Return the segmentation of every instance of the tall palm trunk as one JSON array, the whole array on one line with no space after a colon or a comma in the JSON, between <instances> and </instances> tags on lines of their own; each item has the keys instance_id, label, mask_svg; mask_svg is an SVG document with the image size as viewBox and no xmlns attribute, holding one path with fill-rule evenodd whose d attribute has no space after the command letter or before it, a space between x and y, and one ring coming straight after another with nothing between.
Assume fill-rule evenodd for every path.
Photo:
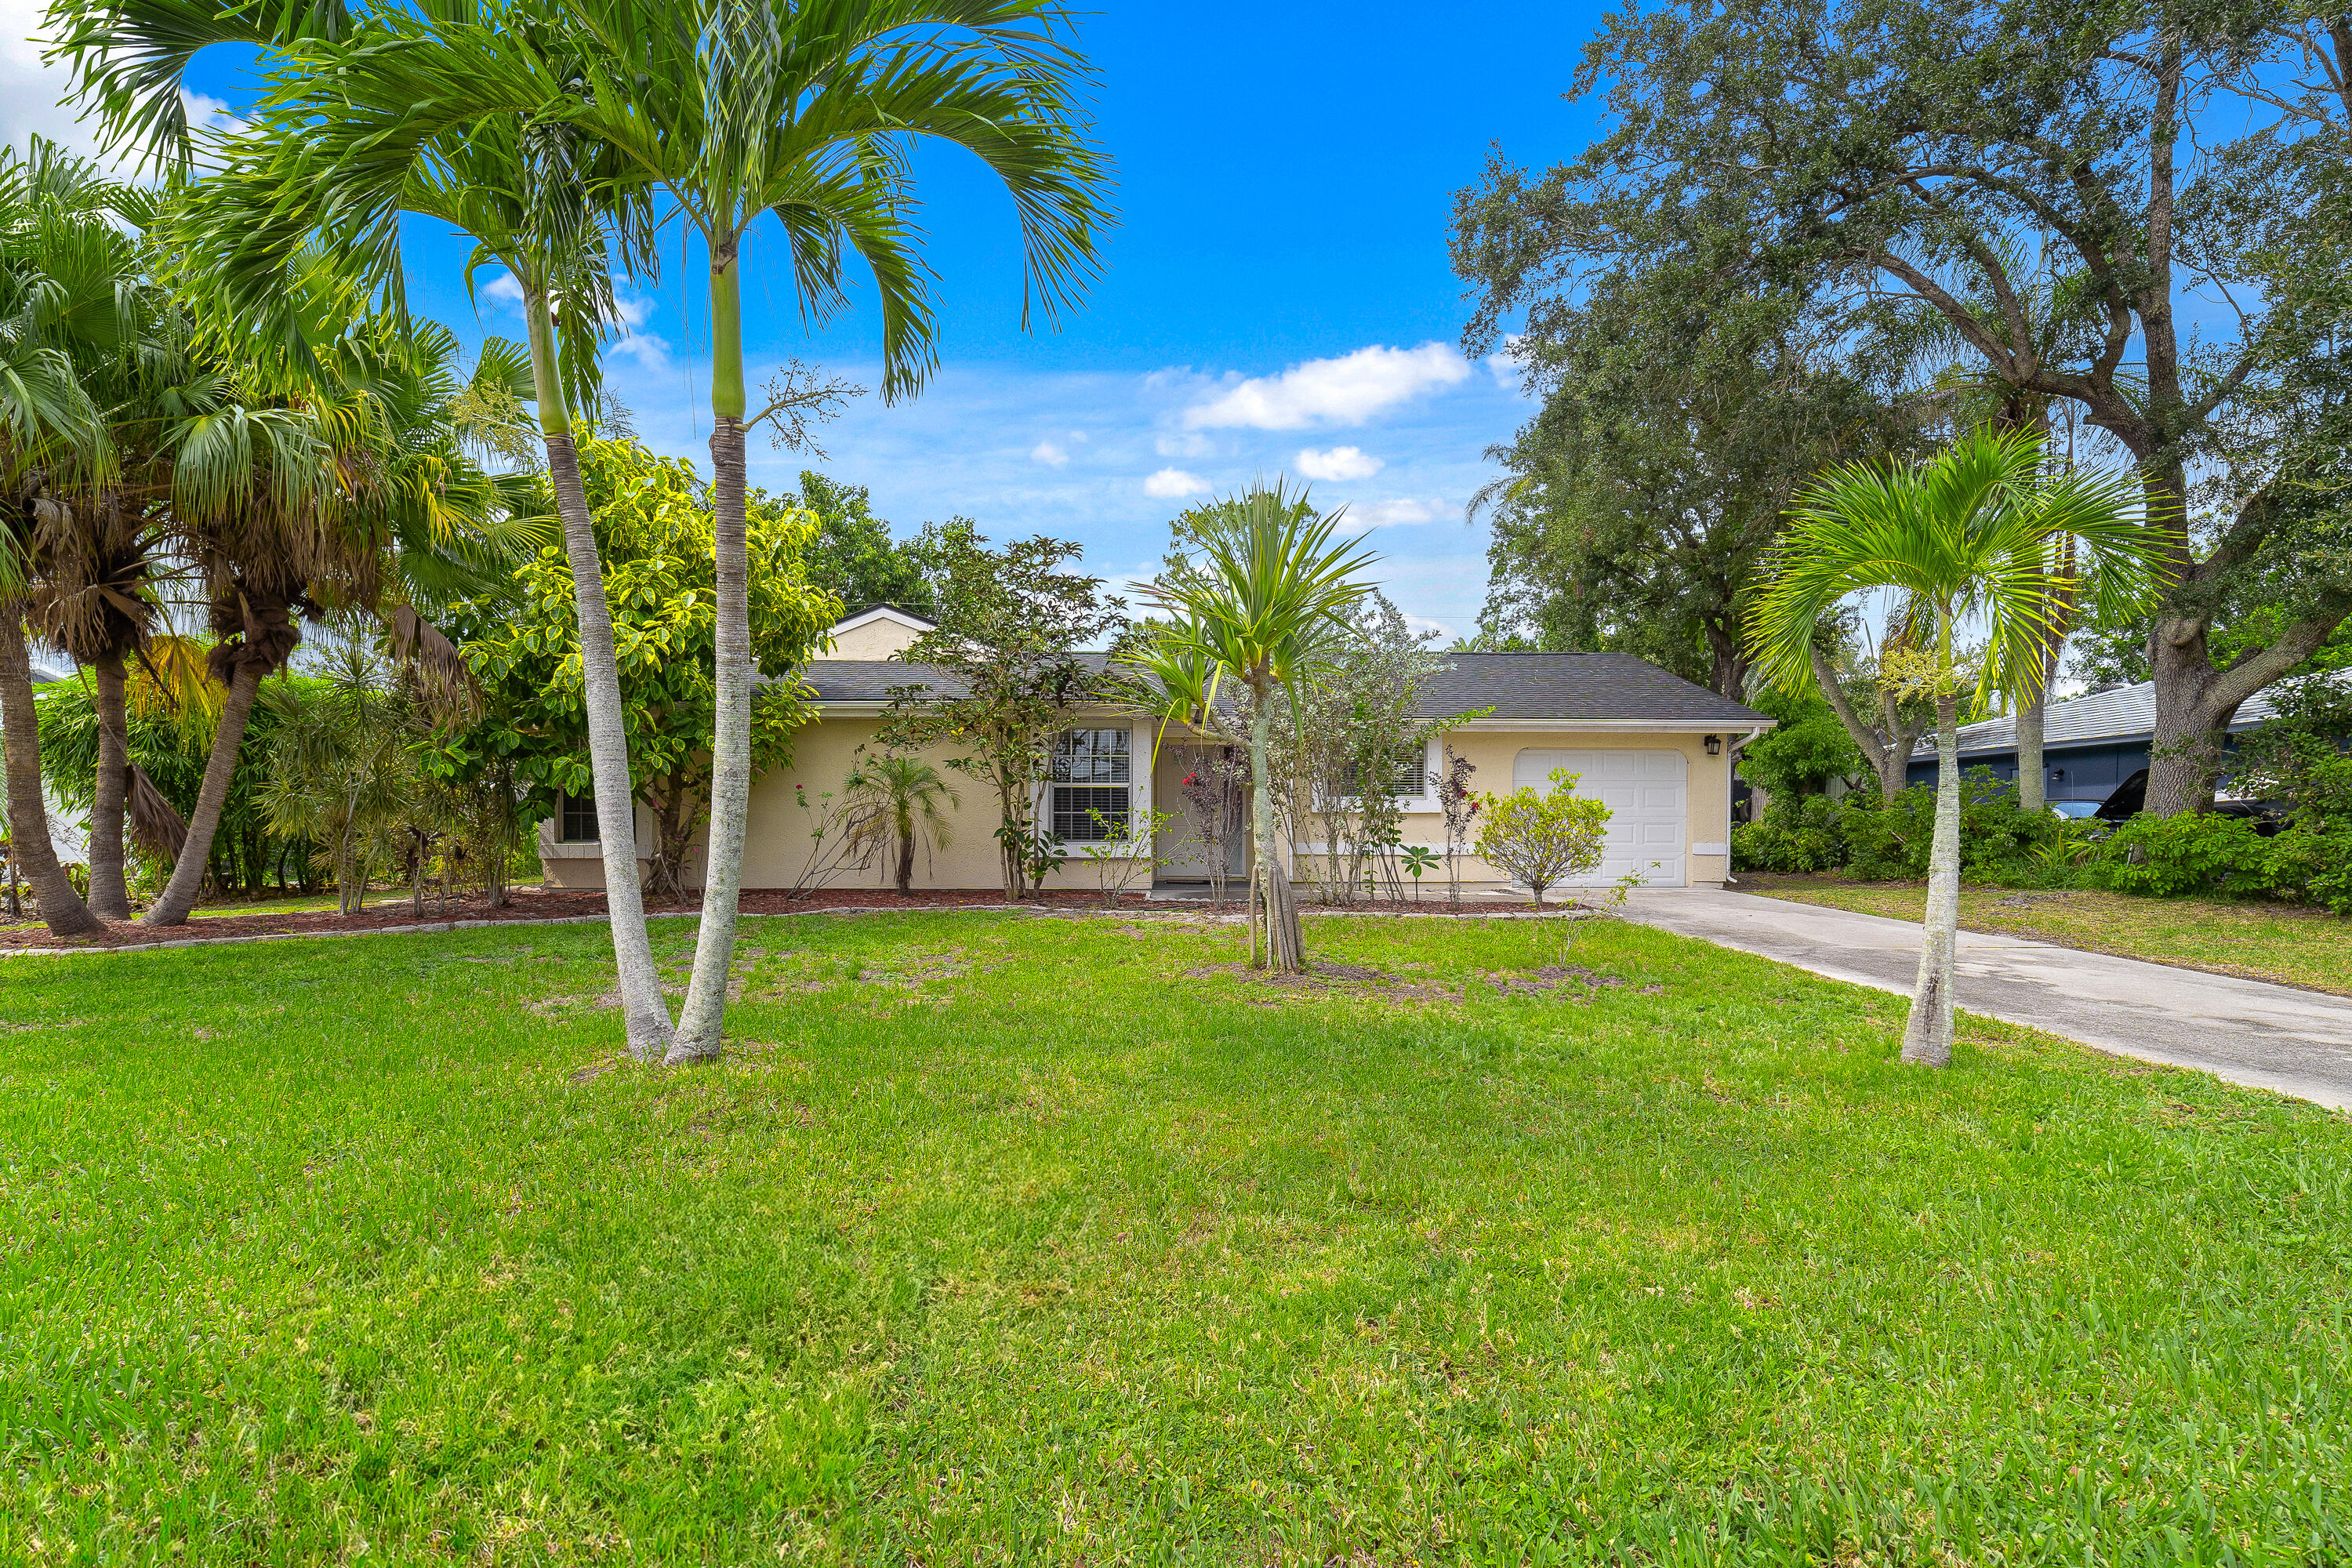
<instances>
[{"instance_id":1,"label":"tall palm trunk","mask_svg":"<svg viewBox=\"0 0 2352 1568\"><path fill-rule=\"evenodd\" d=\"M1300 973L1303 969L1303 935L1289 878L1276 857L1276 815L1269 762L1271 688L1254 685L1251 737L1254 833L1256 851L1255 882L1266 936L1266 966L1279 973Z\"/></svg>"},{"instance_id":2,"label":"tall palm trunk","mask_svg":"<svg viewBox=\"0 0 2352 1568\"><path fill-rule=\"evenodd\" d=\"M743 418L746 409L741 354L739 258L731 243L711 258L712 435L715 575L715 699L711 807L700 918L693 970L669 1061L714 1059L719 1053L736 928L750 786L751 668L748 609L748 567Z\"/></svg>"},{"instance_id":3,"label":"tall palm trunk","mask_svg":"<svg viewBox=\"0 0 2352 1568\"><path fill-rule=\"evenodd\" d=\"M2046 705L2046 688L2020 707L2015 726L2018 751L2016 784L2020 810L2039 816L2046 807L2044 748Z\"/></svg>"},{"instance_id":4,"label":"tall palm trunk","mask_svg":"<svg viewBox=\"0 0 2352 1568\"><path fill-rule=\"evenodd\" d=\"M0 602L0 758L5 758L9 827L16 858L38 898L43 921L56 935L78 935L101 931L105 927L82 900L58 858L48 827L28 650L20 605Z\"/></svg>"},{"instance_id":5,"label":"tall palm trunk","mask_svg":"<svg viewBox=\"0 0 2352 1568\"><path fill-rule=\"evenodd\" d=\"M198 896L235 773L238 752L263 675L261 660L243 658L236 662L186 837L166 887L143 916L142 923L152 928L184 925Z\"/></svg>"},{"instance_id":6,"label":"tall palm trunk","mask_svg":"<svg viewBox=\"0 0 2352 1568\"><path fill-rule=\"evenodd\" d=\"M1953 988L1958 921L1960 788L1957 740L1957 704L1955 697L1947 691L1937 696L1938 775L1922 952L1913 1004L1908 1016L1901 1055L1904 1061L1942 1068L1949 1063L1954 1032Z\"/></svg>"},{"instance_id":7,"label":"tall palm trunk","mask_svg":"<svg viewBox=\"0 0 2352 1568\"><path fill-rule=\"evenodd\" d=\"M129 763L125 690L126 672L119 656L109 652L94 662L94 709L100 735L89 847L91 912L107 921L126 921L131 918L125 870L124 833Z\"/></svg>"},{"instance_id":8,"label":"tall palm trunk","mask_svg":"<svg viewBox=\"0 0 2352 1568\"><path fill-rule=\"evenodd\" d=\"M561 380L552 321L544 290L534 290L526 303L529 342L541 428L574 584L590 757L611 931L628 1051L637 1060L659 1059L674 1039L671 1021L651 952L637 866L634 796L610 609Z\"/></svg>"}]
</instances>

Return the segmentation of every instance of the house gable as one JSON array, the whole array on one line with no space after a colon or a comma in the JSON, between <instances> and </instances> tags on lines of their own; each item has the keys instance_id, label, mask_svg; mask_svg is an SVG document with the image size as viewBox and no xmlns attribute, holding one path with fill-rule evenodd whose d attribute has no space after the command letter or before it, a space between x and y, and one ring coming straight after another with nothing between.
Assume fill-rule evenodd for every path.
<instances>
[{"instance_id":1,"label":"house gable","mask_svg":"<svg viewBox=\"0 0 2352 1568\"><path fill-rule=\"evenodd\" d=\"M828 634L827 657L843 660L883 660L906 652L923 634L936 627L933 622L891 605L879 605L848 617L832 627Z\"/></svg>"}]
</instances>

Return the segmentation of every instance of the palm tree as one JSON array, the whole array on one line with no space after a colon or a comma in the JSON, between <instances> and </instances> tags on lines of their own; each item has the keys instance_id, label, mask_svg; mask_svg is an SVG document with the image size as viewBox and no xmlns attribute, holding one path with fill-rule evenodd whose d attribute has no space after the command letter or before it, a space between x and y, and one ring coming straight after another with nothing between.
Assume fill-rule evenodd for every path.
<instances>
[{"instance_id":1,"label":"palm tree","mask_svg":"<svg viewBox=\"0 0 2352 1568\"><path fill-rule=\"evenodd\" d=\"M2101 614L2125 615L2148 596L2161 570L2165 542L2128 515L2138 489L2128 475L2041 478L2042 443L2030 433L1986 429L1963 437L1924 464L1848 465L1823 474L1798 498L1748 620L1748 639L1768 678L1793 690L1811 676L1816 626L1845 596L1881 588L1895 593L1903 637L1888 648L1880 676L1934 700L1937 715L1939 773L1922 956L1903 1047L1904 1060L1939 1067L1949 1062L1953 1027L1953 969L1958 930L1960 807L1957 737L1959 691L1970 679L1958 639L1965 628L1982 626L1987 643L1974 660L1976 699L2033 697L2045 679L2047 626L2064 583L2051 572L2054 540L2075 539L2095 571Z\"/></svg>"},{"instance_id":2,"label":"palm tree","mask_svg":"<svg viewBox=\"0 0 2352 1568\"><path fill-rule=\"evenodd\" d=\"M885 398L914 394L934 363L934 316L910 207L910 146L932 139L973 152L1015 199L1034 299L1050 317L1076 296L1093 269L1105 165L1082 132L1078 96L1087 71L1062 32L1056 0L906 0L882 6L857 0L572 0L562 14L593 45L571 60L572 78L554 80L545 51L522 41L520 30L436 29L444 56L428 68L476 74L448 54L496 60L478 76L520 83L513 109L563 120L616 153L645 186L661 191L701 241L709 260L716 612L716 715L708 868L692 975L670 1061L717 1056L733 946L751 774L744 435L767 419L791 422L806 392L772 386L768 405L751 415L743 363L740 301L743 245L763 213L777 215L803 310L819 320L845 305L844 252L863 259L880 295Z\"/></svg>"},{"instance_id":3,"label":"palm tree","mask_svg":"<svg viewBox=\"0 0 2352 1568\"><path fill-rule=\"evenodd\" d=\"M58 934L83 934L103 929L60 865L49 836L26 624L29 603L63 543L75 536L75 514L48 490L51 474L63 470L102 476L110 473L115 457L105 423L63 342L70 317L60 306L84 298L69 281L90 249L84 216L37 145L30 159L0 149L0 468L5 471L6 494L0 505L0 766L5 766L12 850L39 898L43 921Z\"/></svg>"},{"instance_id":4,"label":"palm tree","mask_svg":"<svg viewBox=\"0 0 2352 1568\"><path fill-rule=\"evenodd\" d=\"M319 73L320 91L289 95L229 145L227 173L210 185L211 231L231 237L221 264L231 290L247 307L265 301L287 259L317 235L359 267L361 277L399 287L399 220L404 213L436 218L476 240L467 279L485 265L503 266L520 289L528 345L528 379L519 391L533 404L574 584L591 767L622 1009L630 1054L643 1060L662 1058L674 1034L652 958L639 880L634 797L609 604L574 440L571 404L598 395L597 343L615 318L606 258L607 237L619 237L625 255L648 257L642 193L616 186L594 166L599 150L561 126L530 128L516 112L440 128L337 89L342 77ZM329 60L343 59L369 36L349 34L327 44Z\"/></svg>"},{"instance_id":5,"label":"palm tree","mask_svg":"<svg viewBox=\"0 0 2352 1568\"><path fill-rule=\"evenodd\" d=\"M1200 684L1198 664L1170 654L1166 636L1185 636L1247 690L1254 836L1253 898L1266 930L1266 962L1281 972L1303 969L1303 939L1287 875L1277 860L1273 784L1268 760L1276 694L1315 676L1326 661L1329 639L1343 627L1345 613L1370 589L1347 580L1378 558L1360 549L1365 535L1335 545L1330 542L1345 510L1322 517L1310 507L1305 489L1291 494L1278 479L1198 510L1185 519L1197 547L1181 567L1146 588L1146 597L1174 614L1179 629L1161 637L1151 668L1182 672L1187 689L1172 695L1184 701Z\"/></svg>"},{"instance_id":6,"label":"palm tree","mask_svg":"<svg viewBox=\"0 0 2352 1568\"><path fill-rule=\"evenodd\" d=\"M466 438L481 422L462 405L509 374L498 354L486 354L464 385L444 371L456 342L439 328L420 329L391 313L359 314L344 279L318 260L287 276L287 309L301 313L301 352L262 339L248 321L225 319L204 327L182 395L188 411L166 433L172 547L205 584L214 643L211 668L227 691L185 841L168 884L142 919L147 925L184 924L199 890L252 705L264 677L284 667L300 640L299 621L347 607L378 615L413 652L439 659L442 689L462 683L454 648L415 616L410 601L438 587L510 568L514 552L538 543L537 525L503 511L500 487L463 452Z\"/></svg>"},{"instance_id":7,"label":"palm tree","mask_svg":"<svg viewBox=\"0 0 2352 1568\"><path fill-rule=\"evenodd\" d=\"M950 842L951 822L940 807L943 799L950 809L960 807L960 797L933 764L897 752L861 761L849 773L844 788L844 805L857 815L849 837L862 850L887 841L896 844L894 884L902 896L910 894L915 852L919 837L928 837L933 849L944 849Z\"/></svg>"}]
</instances>

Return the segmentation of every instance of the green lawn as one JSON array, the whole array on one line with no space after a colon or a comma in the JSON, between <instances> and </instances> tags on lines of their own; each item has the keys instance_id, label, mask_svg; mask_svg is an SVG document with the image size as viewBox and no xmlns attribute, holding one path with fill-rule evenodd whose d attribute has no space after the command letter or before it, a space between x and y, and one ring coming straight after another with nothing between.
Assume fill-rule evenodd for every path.
<instances>
[{"instance_id":1,"label":"green lawn","mask_svg":"<svg viewBox=\"0 0 2352 1568\"><path fill-rule=\"evenodd\" d=\"M2159 899L2089 889L2030 890L1964 886L1960 893L1963 929L2023 937L2118 955L2352 994L2352 921L2318 910L2259 901L2193 898ZM1925 888L1921 883L1853 883L1829 878L1741 876L1738 889L1916 921L1924 919Z\"/></svg>"},{"instance_id":2,"label":"green lawn","mask_svg":"<svg viewBox=\"0 0 2352 1568\"><path fill-rule=\"evenodd\" d=\"M982 914L751 920L739 1047L724 1067L685 1073L614 1065L605 933L574 926L0 963L0 1563L2325 1563L2352 1552L2352 1120L1981 1024L1943 1075L1893 1061L1901 1003L1640 927L1586 929L1571 961L1621 984L1536 986L1559 930L1519 922L1313 921L1310 947L1407 984L1286 992L1214 968L1241 957L1237 931ZM691 930L665 921L655 941L680 963Z\"/></svg>"}]
</instances>

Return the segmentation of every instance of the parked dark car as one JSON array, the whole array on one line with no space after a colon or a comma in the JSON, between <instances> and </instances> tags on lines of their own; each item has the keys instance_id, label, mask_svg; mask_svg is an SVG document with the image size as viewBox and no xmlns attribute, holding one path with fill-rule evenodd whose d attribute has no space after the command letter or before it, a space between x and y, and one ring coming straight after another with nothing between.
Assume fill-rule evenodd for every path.
<instances>
[{"instance_id":1,"label":"parked dark car","mask_svg":"<svg viewBox=\"0 0 2352 1568\"><path fill-rule=\"evenodd\" d=\"M2141 769L2130 775L2097 808L2094 815L2099 819L2117 824L2126 821L2144 810L2148 770ZM2274 837L2284 824L2285 813L2277 803L2266 801L2218 800L2210 808L2212 815L2239 817L2251 821L2261 837Z\"/></svg>"}]
</instances>

